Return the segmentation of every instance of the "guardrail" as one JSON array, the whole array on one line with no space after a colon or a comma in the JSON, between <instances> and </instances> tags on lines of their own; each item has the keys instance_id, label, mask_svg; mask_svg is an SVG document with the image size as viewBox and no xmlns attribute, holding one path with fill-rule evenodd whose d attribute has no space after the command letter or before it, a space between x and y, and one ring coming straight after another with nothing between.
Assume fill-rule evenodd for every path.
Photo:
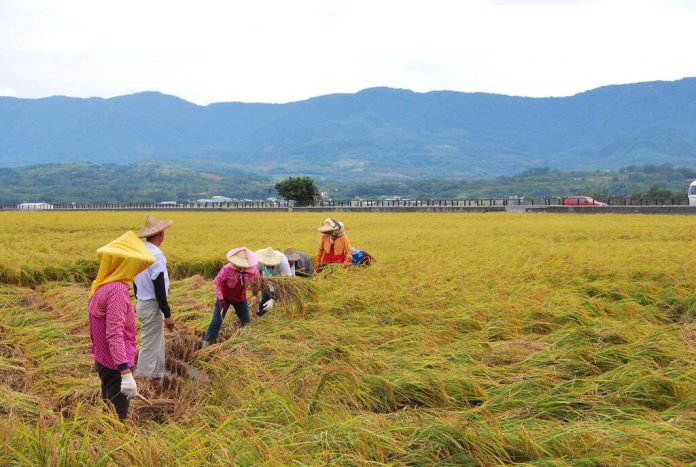
<instances>
[{"instance_id":1,"label":"guardrail","mask_svg":"<svg viewBox=\"0 0 696 467\"><path fill-rule=\"evenodd\" d=\"M216 202L194 203L187 202L171 204L149 203L81 203L59 204L49 204L42 206L0 205L0 210L26 210L30 211L39 210L59 210L63 211L96 210L158 210L223 209L266 208L287 208L295 206L295 203L291 201L240 201L234 202Z\"/></svg>"},{"instance_id":2,"label":"guardrail","mask_svg":"<svg viewBox=\"0 0 696 467\"><path fill-rule=\"evenodd\" d=\"M685 196L683 197L662 198L644 197L617 197L595 198L596 203L587 203L580 201L572 201L558 204L573 206L581 206L585 205L589 206L593 206L601 205L597 203L603 203L609 206L689 206L689 198Z\"/></svg>"},{"instance_id":3,"label":"guardrail","mask_svg":"<svg viewBox=\"0 0 696 467\"><path fill-rule=\"evenodd\" d=\"M5 211L29 210L33 211L40 210L76 211L87 210L180 210L213 209L217 210L270 209L288 209L296 207L333 208L370 207L494 207L509 206L560 206L565 205L576 206L593 205L578 200L569 204L562 197L542 198L500 198L454 199L349 200L339 201L319 201L309 205L297 203L290 201L243 201L192 203L188 202L163 204L155 203L89 203L49 204L42 206L0 205L0 210ZM596 198L595 201L612 206L689 206L689 201L688 197L678 198L615 197L614 197Z\"/></svg>"},{"instance_id":4,"label":"guardrail","mask_svg":"<svg viewBox=\"0 0 696 467\"><path fill-rule=\"evenodd\" d=\"M565 197L542 197L538 198L489 198L467 199L431 199L409 200L360 200L338 201L321 201L313 205L317 207L432 207L438 206L449 207L500 206L554 206L569 205L564 202ZM595 201L611 205L689 205L689 197L677 198L616 197L609 197L605 198L596 198ZM578 200L570 204L574 206L589 205Z\"/></svg>"}]
</instances>

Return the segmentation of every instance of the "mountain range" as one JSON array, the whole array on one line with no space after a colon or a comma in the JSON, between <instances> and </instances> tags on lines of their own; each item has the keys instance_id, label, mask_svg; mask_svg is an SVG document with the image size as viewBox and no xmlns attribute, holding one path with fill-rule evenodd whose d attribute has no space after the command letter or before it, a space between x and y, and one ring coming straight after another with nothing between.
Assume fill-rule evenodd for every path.
<instances>
[{"instance_id":1,"label":"mountain range","mask_svg":"<svg viewBox=\"0 0 696 467\"><path fill-rule=\"evenodd\" d=\"M661 81L603 87L564 98L528 98L493 94L444 91L421 93L401 89L371 88L352 94L333 94L285 104L244 103L230 102L200 106L170 95L148 92L105 99L60 97L33 99L0 97L0 167L13 167L35 164L81 162L126 164L147 161L176 164L215 171L251 171L277 178L291 174L304 174L335 179L354 179L472 178L514 174L533 167L567 170L615 169L633 164L662 164L696 165L696 77L673 81Z\"/></svg>"}]
</instances>

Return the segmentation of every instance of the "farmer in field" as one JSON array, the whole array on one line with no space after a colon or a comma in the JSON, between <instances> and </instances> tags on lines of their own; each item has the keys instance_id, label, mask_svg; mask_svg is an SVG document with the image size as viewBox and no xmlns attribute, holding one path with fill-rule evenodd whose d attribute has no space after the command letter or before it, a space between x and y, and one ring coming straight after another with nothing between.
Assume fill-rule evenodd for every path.
<instances>
[{"instance_id":1,"label":"farmer in field","mask_svg":"<svg viewBox=\"0 0 696 467\"><path fill-rule=\"evenodd\" d=\"M255 251L255 253L258 258L258 269L261 276L266 278L278 276L295 276L291 268L287 257L282 253L269 247ZM260 303L256 313L259 317L272 309L275 303L273 286L269 284L267 287L263 289Z\"/></svg>"},{"instance_id":2,"label":"farmer in field","mask_svg":"<svg viewBox=\"0 0 696 467\"><path fill-rule=\"evenodd\" d=\"M173 330L175 326L167 298L169 290L169 280L166 257L159 248L165 237L165 230L174 223L169 220L159 220L152 216L147 216L144 228L139 231L138 237L147 239L144 244L156 259L155 263L136 277L134 287L137 300L136 307L137 316L141 323L141 341L135 373L148 379L154 390L159 390L162 385L162 379L165 374L165 350L164 327Z\"/></svg>"},{"instance_id":3,"label":"farmer in field","mask_svg":"<svg viewBox=\"0 0 696 467\"><path fill-rule=\"evenodd\" d=\"M121 421L126 419L129 406L129 399L139 394L136 383L131 371L136 353L136 332L135 311L131 302L128 283L133 282L137 275L155 263L155 257L132 231L127 233L97 250L100 261L98 273L89 293L88 309L90 333L96 369L100 377L102 398L112 402Z\"/></svg>"},{"instance_id":4,"label":"farmer in field","mask_svg":"<svg viewBox=\"0 0 696 467\"><path fill-rule=\"evenodd\" d=\"M331 218L326 218L318 230L322 233L316 257L315 270L317 273L324 265L331 264L342 264L346 268L351 266L352 253L349 240L345 233L344 224Z\"/></svg>"},{"instance_id":5,"label":"farmer in field","mask_svg":"<svg viewBox=\"0 0 696 467\"><path fill-rule=\"evenodd\" d=\"M287 247L283 252L289 262L290 268L294 276L303 277L312 277L314 273L309 257L305 253Z\"/></svg>"},{"instance_id":6,"label":"farmer in field","mask_svg":"<svg viewBox=\"0 0 696 467\"><path fill-rule=\"evenodd\" d=\"M228 263L219 272L214 280L214 286L217 298L211 321L203 341L203 348L214 342L218 335L224 319L230 306L233 307L241 325L244 326L250 322L250 316L246 293L252 279L260 277L257 267L258 260L254 252L244 247L229 250L227 255ZM256 296L252 300L252 307L256 302Z\"/></svg>"}]
</instances>

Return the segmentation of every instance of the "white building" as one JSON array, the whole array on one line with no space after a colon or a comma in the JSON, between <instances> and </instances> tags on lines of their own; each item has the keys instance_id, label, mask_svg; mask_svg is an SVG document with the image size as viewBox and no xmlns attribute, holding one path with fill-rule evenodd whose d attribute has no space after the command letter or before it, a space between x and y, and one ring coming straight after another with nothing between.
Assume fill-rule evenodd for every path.
<instances>
[{"instance_id":1,"label":"white building","mask_svg":"<svg viewBox=\"0 0 696 467\"><path fill-rule=\"evenodd\" d=\"M17 209L22 210L50 210L55 207L51 204L43 202L39 202L37 203L22 203L17 205Z\"/></svg>"}]
</instances>

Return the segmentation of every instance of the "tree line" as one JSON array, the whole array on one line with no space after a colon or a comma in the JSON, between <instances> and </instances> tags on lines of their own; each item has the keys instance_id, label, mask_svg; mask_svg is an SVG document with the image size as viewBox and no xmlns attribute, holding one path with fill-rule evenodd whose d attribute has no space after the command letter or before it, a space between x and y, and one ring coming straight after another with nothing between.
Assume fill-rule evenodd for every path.
<instances>
[{"instance_id":1,"label":"tree line","mask_svg":"<svg viewBox=\"0 0 696 467\"><path fill-rule=\"evenodd\" d=\"M512 196L549 197L576 194L600 197L611 196L644 196L660 198L684 197L690 182L696 179L696 168L675 167L670 164L631 166L615 171L562 171L545 167L527 169L515 175L484 179L420 179L404 181L348 182L321 177L293 176L278 181L269 176L230 170L207 170L155 164L105 165L83 164L54 164L0 169L0 205L42 201L56 204L83 203L154 203L164 201L186 202L219 195L231 198L259 200L278 197L308 204L319 196L320 191L326 192L330 198L336 200L397 197L418 199L457 198L496 198Z\"/></svg>"}]
</instances>

